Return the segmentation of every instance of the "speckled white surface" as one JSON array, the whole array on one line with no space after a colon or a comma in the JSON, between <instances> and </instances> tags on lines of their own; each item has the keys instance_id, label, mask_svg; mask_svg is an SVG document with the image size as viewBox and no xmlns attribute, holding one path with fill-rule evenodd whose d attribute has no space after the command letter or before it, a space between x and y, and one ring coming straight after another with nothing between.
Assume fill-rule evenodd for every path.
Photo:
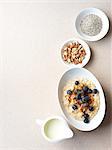
<instances>
[{"instance_id":1,"label":"speckled white surface","mask_svg":"<svg viewBox=\"0 0 112 150\"><path fill-rule=\"evenodd\" d=\"M108 16L112 24L111 4L112 6L111 0L95 1L94 2L89 0L81 1L82 0L71 2L56 2L50 3L50 0L46 2L38 3L34 1L27 2L11 1L4 1L0 1L0 150L83 150L112 150L111 140L112 142L112 118L111 120L112 112L111 104L112 98L112 80L111 76L112 68L112 42L111 29L106 37L100 41L96 42L88 42L92 51L92 58L86 68L96 75L104 88L107 99L107 113L103 123L99 128L94 131L85 133L73 129L76 133L74 138L54 145L45 141L41 135L39 128L35 123L36 118L41 118L43 119L52 114L57 115L62 114L58 103L57 90L59 80L61 76L68 68L60 59L60 47L64 42L70 38L77 37L74 31L74 20L77 13L82 9L88 7L96 7L102 9Z\"/></svg>"}]
</instances>

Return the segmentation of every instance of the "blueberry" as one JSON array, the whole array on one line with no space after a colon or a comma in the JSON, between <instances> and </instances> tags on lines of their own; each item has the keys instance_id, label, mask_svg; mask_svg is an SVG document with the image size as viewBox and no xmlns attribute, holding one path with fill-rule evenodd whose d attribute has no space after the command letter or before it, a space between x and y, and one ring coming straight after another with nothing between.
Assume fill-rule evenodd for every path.
<instances>
[{"instance_id":1,"label":"blueberry","mask_svg":"<svg viewBox=\"0 0 112 150\"><path fill-rule=\"evenodd\" d=\"M76 99L80 100L81 98L81 94L79 93L76 98Z\"/></svg>"},{"instance_id":2,"label":"blueberry","mask_svg":"<svg viewBox=\"0 0 112 150\"><path fill-rule=\"evenodd\" d=\"M89 123L89 118L84 118L84 123Z\"/></svg>"},{"instance_id":3,"label":"blueberry","mask_svg":"<svg viewBox=\"0 0 112 150\"><path fill-rule=\"evenodd\" d=\"M89 118L89 115L85 113L84 112L84 116L83 114L84 118Z\"/></svg>"},{"instance_id":4,"label":"blueberry","mask_svg":"<svg viewBox=\"0 0 112 150\"><path fill-rule=\"evenodd\" d=\"M90 89L89 88L87 92L90 94L92 93L92 90Z\"/></svg>"},{"instance_id":5,"label":"blueberry","mask_svg":"<svg viewBox=\"0 0 112 150\"><path fill-rule=\"evenodd\" d=\"M85 103L86 102L84 98L84 97L83 95L81 101L82 99L82 103Z\"/></svg>"},{"instance_id":6,"label":"blueberry","mask_svg":"<svg viewBox=\"0 0 112 150\"><path fill-rule=\"evenodd\" d=\"M79 81L75 81L75 85L78 85L79 83Z\"/></svg>"},{"instance_id":7,"label":"blueberry","mask_svg":"<svg viewBox=\"0 0 112 150\"><path fill-rule=\"evenodd\" d=\"M92 106L90 106L89 109L90 111L94 111L94 107Z\"/></svg>"},{"instance_id":8,"label":"blueberry","mask_svg":"<svg viewBox=\"0 0 112 150\"><path fill-rule=\"evenodd\" d=\"M84 120L83 119L84 123L89 123L89 115L88 114L84 112L84 116L83 114Z\"/></svg>"},{"instance_id":9,"label":"blueberry","mask_svg":"<svg viewBox=\"0 0 112 150\"><path fill-rule=\"evenodd\" d=\"M67 94L71 95L72 93L72 91L71 90L67 90Z\"/></svg>"},{"instance_id":10,"label":"blueberry","mask_svg":"<svg viewBox=\"0 0 112 150\"><path fill-rule=\"evenodd\" d=\"M93 89L93 93L96 94L98 93L98 90L97 89Z\"/></svg>"},{"instance_id":11,"label":"blueberry","mask_svg":"<svg viewBox=\"0 0 112 150\"><path fill-rule=\"evenodd\" d=\"M84 88L83 86L83 91L86 92L88 91L88 87L86 85Z\"/></svg>"},{"instance_id":12,"label":"blueberry","mask_svg":"<svg viewBox=\"0 0 112 150\"><path fill-rule=\"evenodd\" d=\"M84 96L83 98L82 96L82 101L83 103L87 103L89 100L90 99L89 96Z\"/></svg>"},{"instance_id":13,"label":"blueberry","mask_svg":"<svg viewBox=\"0 0 112 150\"><path fill-rule=\"evenodd\" d=\"M90 98L89 96L85 96L84 98L86 102L88 102Z\"/></svg>"},{"instance_id":14,"label":"blueberry","mask_svg":"<svg viewBox=\"0 0 112 150\"><path fill-rule=\"evenodd\" d=\"M77 105L74 104L72 107L73 111L74 110L78 109Z\"/></svg>"}]
</instances>

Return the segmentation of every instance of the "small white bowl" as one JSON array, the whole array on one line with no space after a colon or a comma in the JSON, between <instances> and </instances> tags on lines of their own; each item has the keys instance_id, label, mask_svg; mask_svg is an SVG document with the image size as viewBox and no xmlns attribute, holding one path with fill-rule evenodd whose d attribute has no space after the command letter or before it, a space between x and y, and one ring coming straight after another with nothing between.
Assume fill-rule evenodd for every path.
<instances>
[{"instance_id":1,"label":"small white bowl","mask_svg":"<svg viewBox=\"0 0 112 150\"><path fill-rule=\"evenodd\" d=\"M85 40L88 41L97 41L103 38L107 33L109 29L109 22L108 18L104 12L99 9L95 8L85 8L87 9L83 9L77 16L75 22L75 29L77 33L80 38ZM85 34L81 31L80 24L82 20L85 16L90 15L88 14L93 14L99 16L101 18L102 22L102 28L100 32L100 33L95 36L89 36Z\"/></svg>"},{"instance_id":2,"label":"small white bowl","mask_svg":"<svg viewBox=\"0 0 112 150\"><path fill-rule=\"evenodd\" d=\"M71 39L65 42L62 47L61 50L61 58L63 62L67 65L68 65L72 68L81 68L85 66L88 62L90 60L91 52L89 47L87 43L80 39L72 38L74 39ZM86 52L86 55L84 59L81 64L77 64L67 63L67 62L63 60L62 55L62 51L64 47L65 46L69 43L71 42L78 42L82 45Z\"/></svg>"}]
</instances>

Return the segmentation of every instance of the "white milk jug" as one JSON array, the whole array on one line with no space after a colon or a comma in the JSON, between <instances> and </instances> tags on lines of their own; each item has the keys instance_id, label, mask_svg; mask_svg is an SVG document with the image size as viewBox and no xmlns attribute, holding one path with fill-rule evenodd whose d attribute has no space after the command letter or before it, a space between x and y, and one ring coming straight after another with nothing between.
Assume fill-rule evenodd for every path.
<instances>
[{"instance_id":1,"label":"white milk jug","mask_svg":"<svg viewBox=\"0 0 112 150\"><path fill-rule=\"evenodd\" d=\"M36 120L37 124L41 127L41 132L43 136L47 141L55 143L56 142L58 142L65 139L72 138L73 136L73 132L69 127L67 123L62 117L58 116L53 116L55 117L50 117L43 121L39 119Z\"/></svg>"}]
</instances>

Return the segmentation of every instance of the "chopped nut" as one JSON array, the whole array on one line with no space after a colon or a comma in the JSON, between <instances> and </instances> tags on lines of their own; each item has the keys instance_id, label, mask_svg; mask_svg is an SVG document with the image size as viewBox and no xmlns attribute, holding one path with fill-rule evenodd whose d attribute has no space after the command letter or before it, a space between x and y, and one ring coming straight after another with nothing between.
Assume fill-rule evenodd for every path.
<instances>
[{"instance_id":1,"label":"chopped nut","mask_svg":"<svg viewBox=\"0 0 112 150\"><path fill-rule=\"evenodd\" d=\"M71 62L75 61L74 60L72 56L71 58Z\"/></svg>"},{"instance_id":2,"label":"chopped nut","mask_svg":"<svg viewBox=\"0 0 112 150\"><path fill-rule=\"evenodd\" d=\"M82 45L79 45L78 49L79 51L82 47Z\"/></svg>"},{"instance_id":3,"label":"chopped nut","mask_svg":"<svg viewBox=\"0 0 112 150\"><path fill-rule=\"evenodd\" d=\"M73 48L73 44L71 42L69 45L70 49Z\"/></svg>"},{"instance_id":4,"label":"chopped nut","mask_svg":"<svg viewBox=\"0 0 112 150\"><path fill-rule=\"evenodd\" d=\"M67 51L65 51L64 50L63 55L66 55L67 57Z\"/></svg>"},{"instance_id":5,"label":"chopped nut","mask_svg":"<svg viewBox=\"0 0 112 150\"><path fill-rule=\"evenodd\" d=\"M65 47L64 50L65 52L67 49L67 47Z\"/></svg>"},{"instance_id":6,"label":"chopped nut","mask_svg":"<svg viewBox=\"0 0 112 150\"><path fill-rule=\"evenodd\" d=\"M71 53L71 48L69 48L67 49L68 53Z\"/></svg>"},{"instance_id":7,"label":"chopped nut","mask_svg":"<svg viewBox=\"0 0 112 150\"><path fill-rule=\"evenodd\" d=\"M67 61L69 64L71 62L70 58L68 58Z\"/></svg>"},{"instance_id":8,"label":"chopped nut","mask_svg":"<svg viewBox=\"0 0 112 150\"><path fill-rule=\"evenodd\" d=\"M64 57L62 57L64 61L67 61L69 63L76 64L74 65L81 63L82 63L83 59L85 58L86 52L82 45L78 42L71 42L67 44L62 50L62 56Z\"/></svg>"},{"instance_id":9,"label":"chopped nut","mask_svg":"<svg viewBox=\"0 0 112 150\"><path fill-rule=\"evenodd\" d=\"M76 55L73 53L72 54L72 57L74 60Z\"/></svg>"},{"instance_id":10,"label":"chopped nut","mask_svg":"<svg viewBox=\"0 0 112 150\"><path fill-rule=\"evenodd\" d=\"M79 61L82 61L82 57L81 58L80 56Z\"/></svg>"},{"instance_id":11,"label":"chopped nut","mask_svg":"<svg viewBox=\"0 0 112 150\"><path fill-rule=\"evenodd\" d=\"M63 55L63 60L66 61L67 60L67 56L65 55Z\"/></svg>"},{"instance_id":12,"label":"chopped nut","mask_svg":"<svg viewBox=\"0 0 112 150\"><path fill-rule=\"evenodd\" d=\"M80 56L80 54L78 54L77 53L76 58L79 58Z\"/></svg>"},{"instance_id":13,"label":"chopped nut","mask_svg":"<svg viewBox=\"0 0 112 150\"><path fill-rule=\"evenodd\" d=\"M77 48L72 48L72 52L73 52L77 51Z\"/></svg>"}]
</instances>

